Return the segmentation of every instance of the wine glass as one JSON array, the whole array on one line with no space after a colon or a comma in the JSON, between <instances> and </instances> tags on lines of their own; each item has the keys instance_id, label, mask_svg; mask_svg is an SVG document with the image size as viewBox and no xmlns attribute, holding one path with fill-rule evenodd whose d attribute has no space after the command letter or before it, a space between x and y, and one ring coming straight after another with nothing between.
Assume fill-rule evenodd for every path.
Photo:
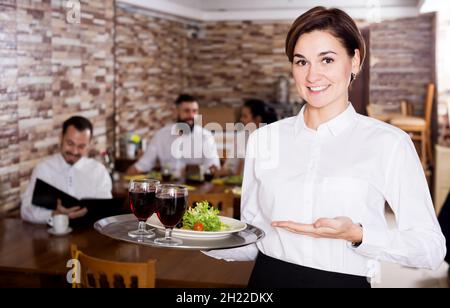
<instances>
[{"instance_id":1,"label":"wine glass","mask_svg":"<svg viewBox=\"0 0 450 308\"><path fill-rule=\"evenodd\" d=\"M188 194L188 189L184 186L168 184L159 185L157 192L156 191L157 207L156 211L160 222L165 226L165 237L155 239L155 243L160 245L171 246L182 245L182 240L172 237L172 230L181 220L186 210Z\"/></svg>"},{"instance_id":2,"label":"wine glass","mask_svg":"<svg viewBox=\"0 0 450 308\"><path fill-rule=\"evenodd\" d=\"M155 196L157 188L160 183L159 181L152 179L140 179L138 180L131 180L129 186L129 198L130 206L131 210L138 219L139 222L138 229L133 231L128 232L128 236L135 238L150 238L156 235L154 232L146 229L146 222L149 217L155 212L156 208L156 196Z\"/></svg>"}]
</instances>

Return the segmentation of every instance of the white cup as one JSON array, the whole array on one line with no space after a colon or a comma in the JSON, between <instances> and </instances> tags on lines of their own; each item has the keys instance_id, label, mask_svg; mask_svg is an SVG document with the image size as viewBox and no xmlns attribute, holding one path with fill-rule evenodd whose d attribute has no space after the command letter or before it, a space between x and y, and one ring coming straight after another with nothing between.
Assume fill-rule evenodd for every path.
<instances>
[{"instance_id":1,"label":"white cup","mask_svg":"<svg viewBox=\"0 0 450 308\"><path fill-rule=\"evenodd\" d=\"M47 223L52 227L53 227L55 233L62 233L66 232L69 226L69 217L66 215L60 214L50 217Z\"/></svg>"}]
</instances>

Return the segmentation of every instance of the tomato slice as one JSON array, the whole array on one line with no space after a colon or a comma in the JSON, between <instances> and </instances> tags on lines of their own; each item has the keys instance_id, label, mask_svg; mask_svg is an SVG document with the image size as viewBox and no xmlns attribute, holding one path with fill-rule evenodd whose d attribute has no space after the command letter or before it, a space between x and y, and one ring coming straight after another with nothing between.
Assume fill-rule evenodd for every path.
<instances>
[{"instance_id":1,"label":"tomato slice","mask_svg":"<svg viewBox=\"0 0 450 308\"><path fill-rule=\"evenodd\" d=\"M194 224L193 229L196 231L204 231L204 227L203 223L199 222L198 222Z\"/></svg>"}]
</instances>

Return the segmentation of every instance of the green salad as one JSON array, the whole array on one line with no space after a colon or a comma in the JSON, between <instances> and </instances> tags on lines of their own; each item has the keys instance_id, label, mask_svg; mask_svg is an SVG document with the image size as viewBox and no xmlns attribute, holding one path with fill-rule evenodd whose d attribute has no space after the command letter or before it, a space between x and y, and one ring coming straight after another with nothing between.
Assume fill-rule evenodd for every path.
<instances>
[{"instance_id":1,"label":"green salad","mask_svg":"<svg viewBox=\"0 0 450 308\"><path fill-rule=\"evenodd\" d=\"M200 201L202 202L197 202L195 207L187 210L183 217L182 221L183 229L198 231L224 231L229 230L229 226L223 223L218 216L219 210L209 205L209 201Z\"/></svg>"},{"instance_id":2,"label":"green salad","mask_svg":"<svg viewBox=\"0 0 450 308\"><path fill-rule=\"evenodd\" d=\"M226 184L237 185L241 185L243 180L243 176L239 175L231 175L233 176L228 176L224 178L224 180Z\"/></svg>"}]
</instances>

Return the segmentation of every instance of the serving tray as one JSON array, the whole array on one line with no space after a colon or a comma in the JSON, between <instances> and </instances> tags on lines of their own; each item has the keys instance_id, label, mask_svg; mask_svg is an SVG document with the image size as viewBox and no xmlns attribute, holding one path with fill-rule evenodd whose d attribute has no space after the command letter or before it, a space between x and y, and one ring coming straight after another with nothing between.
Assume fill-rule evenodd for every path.
<instances>
[{"instance_id":1,"label":"serving tray","mask_svg":"<svg viewBox=\"0 0 450 308\"><path fill-rule=\"evenodd\" d=\"M136 218L133 214L128 214L104 218L98 221L94 224L94 228L100 233L106 236L114 239L137 244L142 245L160 248L187 249L190 250L210 250L234 248L250 245L255 243L262 239L265 235L264 231L247 223L247 228L241 231L231 234L224 238L206 239L182 238L183 244L175 246L166 246L155 244L154 239L159 237L163 237L164 233L157 229L154 230L156 236L152 238L148 239L132 238L127 235L129 231L137 229L138 222Z\"/></svg>"}]
</instances>

